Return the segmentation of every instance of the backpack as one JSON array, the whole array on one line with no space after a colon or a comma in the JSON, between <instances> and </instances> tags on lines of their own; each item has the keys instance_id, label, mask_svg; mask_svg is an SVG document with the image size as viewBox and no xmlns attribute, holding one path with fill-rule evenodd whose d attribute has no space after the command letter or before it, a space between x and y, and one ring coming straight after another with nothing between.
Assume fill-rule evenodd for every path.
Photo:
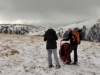
<instances>
[{"instance_id":1,"label":"backpack","mask_svg":"<svg viewBox=\"0 0 100 75\"><path fill-rule=\"evenodd\" d=\"M75 30L73 30L72 33L72 44L80 44L81 43L80 36L79 32Z\"/></svg>"}]
</instances>

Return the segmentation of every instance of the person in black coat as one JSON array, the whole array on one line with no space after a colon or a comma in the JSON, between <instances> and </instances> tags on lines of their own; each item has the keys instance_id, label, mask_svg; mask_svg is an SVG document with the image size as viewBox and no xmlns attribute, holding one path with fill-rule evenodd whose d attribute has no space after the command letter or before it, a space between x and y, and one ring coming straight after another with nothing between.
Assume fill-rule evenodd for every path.
<instances>
[{"instance_id":1,"label":"person in black coat","mask_svg":"<svg viewBox=\"0 0 100 75\"><path fill-rule=\"evenodd\" d=\"M48 25L48 29L45 33L44 37L44 41L47 41L46 46L46 47L48 54L48 62L49 68L54 67L52 63L52 53L53 53L56 64L56 68L60 68L62 66L60 66L57 54L57 44L56 40L58 40L58 38L54 29L52 29L51 25Z\"/></svg>"}]
</instances>

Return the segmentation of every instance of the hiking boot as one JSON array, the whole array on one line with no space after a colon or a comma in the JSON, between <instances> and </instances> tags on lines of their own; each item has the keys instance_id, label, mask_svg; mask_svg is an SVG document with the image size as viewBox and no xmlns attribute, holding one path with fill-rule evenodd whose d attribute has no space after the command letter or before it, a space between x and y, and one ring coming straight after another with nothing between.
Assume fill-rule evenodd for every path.
<instances>
[{"instance_id":1,"label":"hiking boot","mask_svg":"<svg viewBox=\"0 0 100 75\"><path fill-rule=\"evenodd\" d=\"M48 68L50 68L55 67L53 65L49 65Z\"/></svg>"},{"instance_id":2,"label":"hiking boot","mask_svg":"<svg viewBox=\"0 0 100 75\"><path fill-rule=\"evenodd\" d=\"M56 69L59 69L61 66L60 65L56 65Z\"/></svg>"},{"instance_id":3,"label":"hiking boot","mask_svg":"<svg viewBox=\"0 0 100 75\"><path fill-rule=\"evenodd\" d=\"M72 65L77 65L78 63L77 62L73 62Z\"/></svg>"},{"instance_id":4,"label":"hiking boot","mask_svg":"<svg viewBox=\"0 0 100 75\"><path fill-rule=\"evenodd\" d=\"M67 65L70 65L71 62L66 62Z\"/></svg>"}]
</instances>

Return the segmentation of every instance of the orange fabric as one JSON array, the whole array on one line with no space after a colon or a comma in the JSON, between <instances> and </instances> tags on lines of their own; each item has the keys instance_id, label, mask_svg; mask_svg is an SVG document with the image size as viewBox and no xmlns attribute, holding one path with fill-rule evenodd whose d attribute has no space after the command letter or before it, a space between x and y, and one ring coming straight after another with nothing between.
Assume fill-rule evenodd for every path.
<instances>
[{"instance_id":1,"label":"orange fabric","mask_svg":"<svg viewBox=\"0 0 100 75\"><path fill-rule=\"evenodd\" d=\"M72 30L72 40L77 42L77 44L80 44L80 40L79 31L78 33L75 29L73 32Z\"/></svg>"}]
</instances>

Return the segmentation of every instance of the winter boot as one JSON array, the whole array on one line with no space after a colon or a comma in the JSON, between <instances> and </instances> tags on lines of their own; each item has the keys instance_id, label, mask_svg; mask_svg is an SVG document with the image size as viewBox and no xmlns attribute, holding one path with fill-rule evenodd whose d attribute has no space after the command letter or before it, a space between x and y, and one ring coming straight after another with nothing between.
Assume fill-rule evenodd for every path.
<instances>
[{"instance_id":1,"label":"winter boot","mask_svg":"<svg viewBox=\"0 0 100 75\"><path fill-rule=\"evenodd\" d=\"M61 66L60 65L56 65L56 69L59 69Z\"/></svg>"},{"instance_id":2,"label":"winter boot","mask_svg":"<svg viewBox=\"0 0 100 75\"><path fill-rule=\"evenodd\" d=\"M72 65L77 65L78 63L77 62L73 62Z\"/></svg>"},{"instance_id":3,"label":"winter boot","mask_svg":"<svg viewBox=\"0 0 100 75\"><path fill-rule=\"evenodd\" d=\"M48 68L50 68L55 67L53 65L49 65Z\"/></svg>"},{"instance_id":4,"label":"winter boot","mask_svg":"<svg viewBox=\"0 0 100 75\"><path fill-rule=\"evenodd\" d=\"M67 61L69 62L66 62L67 65L70 65L71 62Z\"/></svg>"}]
</instances>

